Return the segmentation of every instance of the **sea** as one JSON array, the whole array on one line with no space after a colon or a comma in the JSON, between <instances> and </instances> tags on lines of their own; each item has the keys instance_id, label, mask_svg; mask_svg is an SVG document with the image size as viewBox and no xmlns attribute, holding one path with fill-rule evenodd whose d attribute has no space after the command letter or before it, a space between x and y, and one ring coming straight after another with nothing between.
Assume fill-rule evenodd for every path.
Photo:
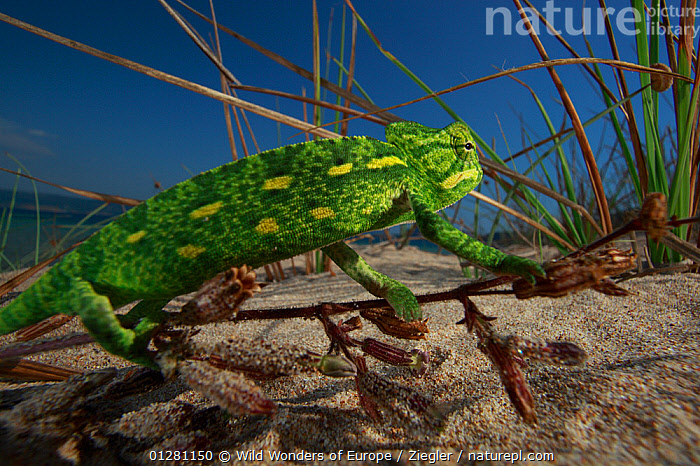
<instances>
[{"instance_id":1,"label":"sea","mask_svg":"<svg viewBox=\"0 0 700 466\"><path fill-rule=\"evenodd\" d=\"M128 209L124 206L113 204L103 206L103 202L78 196L68 195L39 193L39 261L51 257L71 245L88 237ZM35 193L18 191L14 196L14 206L11 210L13 195L11 190L0 188L0 272L12 270L33 265L37 258L36 252L37 234L37 215ZM440 248L433 243L421 237L416 228L408 244L429 252L437 252ZM373 232L352 241L357 244L376 244L386 241L385 232ZM399 244L398 235L411 225L400 225L389 230Z\"/></svg>"}]
</instances>

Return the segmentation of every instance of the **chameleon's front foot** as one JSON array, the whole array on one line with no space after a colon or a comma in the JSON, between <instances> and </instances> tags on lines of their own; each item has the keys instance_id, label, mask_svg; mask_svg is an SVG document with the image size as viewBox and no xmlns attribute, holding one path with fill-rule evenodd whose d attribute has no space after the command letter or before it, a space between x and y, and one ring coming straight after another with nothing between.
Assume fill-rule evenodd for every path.
<instances>
[{"instance_id":1,"label":"chameleon's front foot","mask_svg":"<svg viewBox=\"0 0 700 466\"><path fill-rule=\"evenodd\" d=\"M375 271L351 248L341 241L323 248L324 252L349 276L361 285L369 292L375 296L386 299L395 311L398 317L406 321L412 321L421 319L422 315L421 309L414 294L403 284Z\"/></svg>"},{"instance_id":2,"label":"chameleon's front foot","mask_svg":"<svg viewBox=\"0 0 700 466\"><path fill-rule=\"evenodd\" d=\"M539 263L532 260L513 255L506 255L499 264L497 268L493 270L496 273L503 275L517 275L534 285L536 277L545 277L546 273Z\"/></svg>"}]
</instances>

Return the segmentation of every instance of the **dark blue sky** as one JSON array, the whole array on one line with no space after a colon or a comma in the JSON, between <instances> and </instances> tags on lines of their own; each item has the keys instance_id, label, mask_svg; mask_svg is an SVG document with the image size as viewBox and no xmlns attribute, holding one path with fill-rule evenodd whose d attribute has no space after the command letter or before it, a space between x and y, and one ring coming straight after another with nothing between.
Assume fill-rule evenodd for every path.
<instances>
[{"instance_id":1,"label":"dark blue sky","mask_svg":"<svg viewBox=\"0 0 700 466\"><path fill-rule=\"evenodd\" d=\"M0 21L0 150L17 156L35 176L74 187L141 198L154 195L152 176L166 188L190 176L183 166L196 173L231 161L221 103L57 44ZM517 34L505 34L503 20L497 18L493 35L486 35L486 8L507 5L515 23L519 18L510 2L462 1L354 1L358 11L388 49L436 91L495 72L494 67L510 68L540 60L530 39ZM0 7L0 12L63 36L195 82L220 90L219 73L156 1L74 1L50 2L5 0ZM506 77L445 96L445 100L488 141L495 137L496 149L507 156L502 130L513 152L523 147L520 116L535 140L549 135L528 91ZM311 2L241 1L215 1L219 22L308 69L312 68L312 29ZM379 53L362 29L358 33L356 78L379 106L393 105L424 95L420 89ZM242 83L299 94L304 86L308 96L313 94L312 84L222 33L223 61ZM584 120L601 110L601 100L578 68L558 68ZM558 128L563 114L558 95L545 69L518 75L537 91ZM303 139L287 139L298 130L282 127L279 140L276 123L248 113L262 151ZM449 116L433 102L424 102L396 111L401 117L439 128L452 122ZM318 4L324 50L330 10L335 8L331 52L338 56L342 2L321 0ZM241 92L238 97L302 118L300 103ZM374 124L353 121L349 132L383 138L383 128ZM544 32L542 36L552 59L570 56ZM634 38L618 35L619 47L629 60L634 54ZM602 36L591 37L597 56L610 57L609 47ZM212 27L178 8L207 39ZM582 55L586 53L581 37L566 36ZM192 0L191 5L207 14L209 2ZM591 129L592 146L597 149L601 127ZM13 177L0 174L0 187L12 187ZM554 2L560 6L574 6L577 13L584 2ZM0 166L15 169L15 163L1 155ZM555 24L566 27L564 13L557 14ZM610 0L609 6L624 8L630 3ZM630 88L638 88L638 78L630 73ZM338 72L334 66L329 74L334 81ZM606 76L612 81L610 69L605 69ZM572 23L580 28L580 18ZM326 112L325 122L333 117Z\"/></svg>"}]
</instances>

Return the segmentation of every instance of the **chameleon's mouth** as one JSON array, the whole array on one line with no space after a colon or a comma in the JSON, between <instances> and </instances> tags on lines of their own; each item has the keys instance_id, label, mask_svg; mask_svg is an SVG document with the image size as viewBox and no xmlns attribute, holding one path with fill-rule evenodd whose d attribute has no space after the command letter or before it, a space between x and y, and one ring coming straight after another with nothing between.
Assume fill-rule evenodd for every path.
<instances>
[{"instance_id":1,"label":"chameleon's mouth","mask_svg":"<svg viewBox=\"0 0 700 466\"><path fill-rule=\"evenodd\" d=\"M450 189L454 188L457 184L466 179L478 179L478 169L471 169L456 173L450 176L441 182L441 187L445 189Z\"/></svg>"}]
</instances>

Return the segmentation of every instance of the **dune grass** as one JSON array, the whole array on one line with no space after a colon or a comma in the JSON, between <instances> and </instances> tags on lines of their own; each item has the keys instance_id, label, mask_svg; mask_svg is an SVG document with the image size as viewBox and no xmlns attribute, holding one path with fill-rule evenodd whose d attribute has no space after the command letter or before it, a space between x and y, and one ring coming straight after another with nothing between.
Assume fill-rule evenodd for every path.
<instances>
[{"instance_id":1,"label":"dune grass","mask_svg":"<svg viewBox=\"0 0 700 466\"><path fill-rule=\"evenodd\" d=\"M325 61L321 55L321 26L314 0L313 7L313 70L307 70L217 22L213 2L209 16L178 0L182 14L164 0L158 0L208 58L221 78L222 91L205 87L51 33L1 14L0 19L49 39L222 102L233 159L237 159L236 140L243 146L243 157L250 153L246 138L257 148L257 141L246 116L247 110L320 137L337 137L348 133L348 124L358 116L383 125L399 120L390 110L422 100L431 99L455 120L465 121L439 96L509 75L523 86L523 96L533 99L540 113L527 118L541 119L550 136L537 141L524 124L521 129L526 146L514 153L499 154L476 133L486 175L493 180L488 190L480 188L472 193L476 203L461 202L443 215L457 226L471 225L469 233L479 235L479 225L490 225L485 240L492 243L499 232L519 231L519 238L537 248L550 243L563 254L589 243L613 230L613 221L627 208L638 207L647 194L658 191L667 196L669 214L679 218L696 216L700 199L700 145L698 135L698 56L691 36L658 35L659 24L669 26L669 18L647 17L647 11L658 11L666 4L660 0L651 0L651 10L646 10L643 0L630 1L639 16L636 25L642 32L634 37L617 37L608 17L604 18L608 41L610 58L597 57L588 40L584 51L576 51L561 34L555 36L572 57L553 57L536 34L528 35L543 61L486 76L436 92L381 44L381 31L373 31L350 0L343 4L337 57L331 54L333 19L329 19ZM313 98L240 84L222 60L220 34L230 35L268 58L310 80L313 86ZM357 36L362 30L382 54L426 93L425 97L386 108L377 107L353 76L357 58ZM556 72L559 66L578 66L591 78L592 88L600 97L596 115L583 120L567 91L567 85ZM235 95L238 89L272 94L301 102L305 111L302 119L253 104ZM545 67L562 104L545 104L519 73ZM606 153L594 149L585 128L603 120L614 133L613 148ZM653 263L679 262L683 255L663 245L649 242L649 255ZM2 253L12 221L12 206L0 215L0 259L3 267L14 268L24 264L10 263ZM212 46L186 21L185 14L206 20L212 27L214 38ZM95 212L91 213L54 243L53 254L66 247ZM659 92L672 93L674 121L661 121ZM630 39L635 43L637 63L621 61L619 48L629 46ZM528 0L512 0L517 9L530 8L547 27L552 27ZM680 238L700 244L687 224L673 230ZM516 158L529 157L528 168L521 175L510 168ZM392 229L404 237L394 244L407 244L415 228ZM318 254L311 269L324 270L326 261ZM566 121L557 129L551 116L563 112ZM693 27L694 17L680 17L681 27ZM322 109L333 110L333 120L326 123ZM39 263L41 247L37 244L32 263ZM345 42L348 22L352 28L350 45ZM681 8L695 7L695 1L683 0ZM267 273L279 276L282 267L274 267ZM306 104L314 105L310 124ZM37 243L40 237L41 222L37 214ZM603 73L603 67L612 67L615 74ZM523 23L529 25L529 16L521 12ZM83 192L109 202L117 200ZM647 35L646 20L653 26ZM599 0L600 8L606 8L605 0ZM327 79L335 72L335 84Z\"/></svg>"}]
</instances>

